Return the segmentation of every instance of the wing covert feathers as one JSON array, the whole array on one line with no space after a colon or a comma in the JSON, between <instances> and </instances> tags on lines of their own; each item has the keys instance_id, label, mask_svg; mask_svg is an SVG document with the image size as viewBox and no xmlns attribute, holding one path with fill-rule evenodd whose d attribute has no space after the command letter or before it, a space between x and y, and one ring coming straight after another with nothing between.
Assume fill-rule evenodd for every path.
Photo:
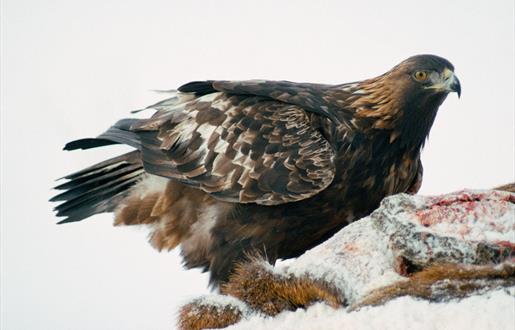
<instances>
[{"instance_id":1,"label":"wing covert feathers","mask_svg":"<svg viewBox=\"0 0 515 330\"><path fill-rule=\"evenodd\" d=\"M331 146L317 130L312 127L307 113L299 107L257 96L228 95L224 93L215 93L202 96L181 106L159 111L150 119L141 121L132 126L132 130L139 133L143 162L146 171L152 174L172 178L190 186L198 188L221 200L233 202L272 205L301 200L313 196L331 183L335 172L333 160L334 152Z\"/></svg>"},{"instance_id":2,"label":"wing covert feathers","mask_svg":"<svg viewBox=\"0 0 515 330\"><path fill-rule=\"evenodd\" d=\"M206 81L194 81L181 86L178 90L184 93L192 93L197 96L218 92L223 92L231 95L261 96L272 100L279 101L284 103L298 106L306 111L316 113L326 117L336 123L341 122L337 112L333 109L338 106L335 102L334 93L341 92L333 88L334 86L324 84L302 83L297 83L286 81L252 80L236 81L208 80Z\"/></svg>"}]
</instances>

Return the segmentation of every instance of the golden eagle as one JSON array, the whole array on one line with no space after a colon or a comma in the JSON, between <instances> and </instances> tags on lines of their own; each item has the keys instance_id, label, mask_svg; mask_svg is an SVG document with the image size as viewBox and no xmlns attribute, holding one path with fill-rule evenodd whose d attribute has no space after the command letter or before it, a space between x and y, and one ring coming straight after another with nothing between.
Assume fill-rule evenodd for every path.
<instances>
[{"instance_id":1,"label":"golden eagle","mask_svg":"<svg viewBox=\"0 0 515 330\"><path fill-rule=\"evenodd\" d=\"M156 111L149 119L122 119L98 137L77 140L67 144L64 150L85 149L114 144L126 144L136 149L64 177L69 180L55 188L63 192L50 200L63 202L55 208L57 215L65 217L60 223L79 221L98 213L115 212L115 225L146 225L151 228L150 243L158 249L173 249L180 244L186 268L199 267L211 273L211 283L215 285L226 282L234 267L250 253L260 253L273 263L277 260L295 257L325 240L347 224L367 215L376 208L385 196L403 192L415 193L420 187L422 176L420 154L439 107L450 91L460 93L460 83L449 60L433 55L417 55L407 59L380 76L362 81L335 85L256 80L244 81L198 81L185 84L171 97L148 107Z\"/></svg>"}]
</instances>

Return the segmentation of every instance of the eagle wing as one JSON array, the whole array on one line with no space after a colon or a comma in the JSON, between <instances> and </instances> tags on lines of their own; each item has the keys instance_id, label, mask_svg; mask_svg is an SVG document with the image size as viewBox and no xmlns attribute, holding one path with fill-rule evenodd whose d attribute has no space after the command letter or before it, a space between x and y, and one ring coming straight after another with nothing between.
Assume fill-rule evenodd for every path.
<instances>
[{"instance_id":1,"label":"eagle wing","mask_svg":"<svg viewBox=\"0 0 515 330\"><path fill-rule=\"evenodd\" d=\"M334 89L334 85L307 83L297 83L286 81L252 80L238 81L207 80L209 81L194 81L181 86L178 90L184 93L193 93L197 95L203 95L215 92L222 92L241 95L251 95L262 96L290 104L297 105L308 111L327 117L337 124L340 120L336 111L334 111L335 99L332 97Z\"/></svg>"},{"instance_id":2,"label":"eagle wing","mask_svg":"<svg viewBox=\"0 0 515 330\"><path fill-rule=\"evenodd\" d=\"M298 105L276 100L263 95L222 93L217 91L189 97L172 98L167 102L160 102L155 108L159 110L149 119L139 120L122 120L96 139L85 139L70 143L66 149L85 148L114 143L130 144L140 150L144 168L147 173L175 179L187 185L198 188L221 200L233 202L273 205L302 200L311 197L324 189L332 182L335 172L334 151L331 145L311 123L311 115Z\"/></svg>"}]
</instances>

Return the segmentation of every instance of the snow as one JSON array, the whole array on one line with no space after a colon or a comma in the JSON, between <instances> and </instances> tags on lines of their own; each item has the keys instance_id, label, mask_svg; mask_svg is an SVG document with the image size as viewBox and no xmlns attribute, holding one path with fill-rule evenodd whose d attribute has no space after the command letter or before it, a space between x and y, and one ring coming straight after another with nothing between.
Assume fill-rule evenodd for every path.
<instances>
[{"instance_id":1,"label":"snow","mask_svg":"<svg viewBox=\"0 0 515 330\"><path fill-rule=\"evenodd\" d=\"M238 299L227 295L213 294L204 295L197 298L192 301L195 305L200 307L203 306L215 307L220 310L228 307L232 309L240 311L244 317L253 314L249 307L243 302Z\"/></svg>"},{"instance_id":2,"label":"snow","mask_svg":"<svg viewBox=\"0 0 515 330\"><path fill-rule=\"evenodd\" d=\"M374 228L374 224L368 217L360 221L350 224L327 241L297 258L285 271L298 277L306 275L310 278L333 284L345 297L348 302L354 302L370 290L403 280L401 276L394 271L394 257L387 245L387 239L382 233Z\"/></svg>"},{"instance_id":3,"label":"snow","mask_svg":"<svg viewBox=\"0 0 515 330\"><path fill-rule=\"evenodd\" d=\"M421 196L415 197L425 210L417 213L417 222L427 227L431 232L444 234L451 237L473 241L508 241L515 242L515 212L514 199L509 192L478 190L456 192L452 194L437 196L428 198Z\"/></svg>"},{"instance_id":4,"label":"snow","mask_svg":"<svg viewBox=\"0 0 515 330\"><path fill-rule=\"evenodd\" d=\"M299 309L293 312L283 312L274 318L259 316L253 316L225 329L230 330L257 330L264 329L301 330L322 329L326 330L341 329L363 330L368 329L396 330L401 329L431 330L435 329L474 330L494 329L499 330L513 330L515 322L515 288L492 291L482 295L469 297L459 301L452 301L445 303L432 303L410 297L403 297L392 300L383 305L375 307L366 307L354 312L347 312L343 309L334 309L322 303L318 303L305 310Z\"/></svg>"}]
</instances>

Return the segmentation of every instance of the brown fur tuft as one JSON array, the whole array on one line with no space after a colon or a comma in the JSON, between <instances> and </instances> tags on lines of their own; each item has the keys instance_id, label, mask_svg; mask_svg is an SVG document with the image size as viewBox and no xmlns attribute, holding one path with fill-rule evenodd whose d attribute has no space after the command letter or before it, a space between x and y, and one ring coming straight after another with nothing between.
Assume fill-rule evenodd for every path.
<instances>
[{"instance_id":1,"label":"brown fur tuft","mask_svg":"<svg viewBox=\"0 0 515 330\"><path fill-rule=\"evenodd\" d=\"M382 304L394 298L405 296L411 296L434 301L440 301L453 298L463 298L485 290L489 290L499 287L515 286L515 265L508 263L500 265L477 266L457 264L442 264L434 265L411 276L408 281L398 282L392 285L375 290L362 300L350 307L350 310L355 310L365 306L373 306Z\"/></svg>"},{"instance_id":2,"label":"brown fur tuft","mask_svg":"<svg viewBox=\"0 0 515 330\"><path fill-rule=\"evenodd\" d=\"M221 293L231 295L244 301L251 307L269 315L273 316L285 310L294 310L300 307L306 307L318 301L324 301L334 308L343 305L340 294L326 284L304 277L297 278L293 276L286 277L277 274L273 272L272 266L262 259L254 258L247 263L239 264L230 278L229 282L221 287Z\"/></svg>"},{"instance_id":3,"label":"brown fur tuft","mask_svg":"<svg viewBox=\"0 0 515 330\"><path fill-rule=\"evenodd\" d=\"M178 328L181 330L197 330L209 328L215 328L215 329L227 327L240 321L243 315L242 311L230 305L223 306L204 304L198 300L190 303L182 307L179 313L179 321Z\"/></svg>"}]
</instances>

